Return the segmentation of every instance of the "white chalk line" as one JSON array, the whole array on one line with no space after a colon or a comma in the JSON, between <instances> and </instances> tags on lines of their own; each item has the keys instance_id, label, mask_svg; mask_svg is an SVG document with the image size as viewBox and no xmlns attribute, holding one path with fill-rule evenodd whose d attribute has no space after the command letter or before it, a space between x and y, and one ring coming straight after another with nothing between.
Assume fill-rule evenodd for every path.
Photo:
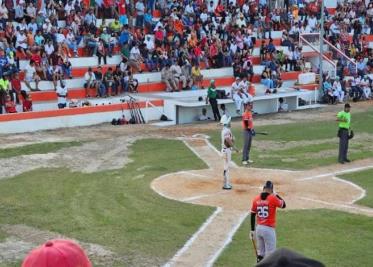
<instances>
[{"instance_id":1,"label":"white chalk line","mask_svg":"<svg viewBox=\"0 0 373 267\"><path fill-rule=\"evenodd\" d=\"M229 191L221 191L214 193L210 194L206 194L200 195L195 196L183 199L180 201L188 202L201 199L204 198L212 197L213 196L225 194L229 193Z\"/></svg>"},{"instance_id":2,"label":"white chalk line","mask_svg":"<svg viewBox=\"0 0 373 267\"><path fill-rule=\"evenodd\" d=\"M212 167L209 162L202 158L196 150L190 145L189 145L185 139L182 140L185 145L199 158L204 162L205 162L207 166L208 166L211 171Z\"/></svg>"},{"instance_id":3,"label":"white chalk line","mask_svg":"<svg viewBox=\"0 0 373 267\"><path fill-rule=\"evenodd\" d=\"M330 206L338 207L339 208L343 208L344 211L346 211L345 209L362 211L363 212L371 213L373 216L373 209L369 208L364 208L353 205L347 205L343 204L331 203L326 201L313 199L311 198L303 197L299 197L304 200L311 201L322 204Z\"/></svg>"},{"instance_id":4,"label":"white chalk line","mask_svg":"<svg viewBox=\"0 0 373 267\"><path fill-rule=\"evenodd\" d=\"M208 176L196 173L195 173L188 171L180 171L182 172L178 172L180 173L192 176L203 178L208 178Z\"/></svg>"},{"instance_id":5,"label":"white chalk line","mask_svg":"<svg viewBox=\"0 0 373 267\"><path fill-rule=\"evenodd\" d=\"M173 257L169 262L162 266L165 267L169 267L173 266L173 263L186 251L187 251L200 234L208 227L215 218L217 215L221 213L223 209L221 207L217 207L217 208L215 211L203 224L184 245Z\"/></svg>"},{"instance_id":6,"label":"white chalk line","mask_svg":"<svg viewBox=\"0 0 373 267\"><path fill-rule=\"evenodd\" d=\"M359 167L347 169L339 171L327 173L322 174L308 177L299 179L296 181L306 181L321 178L335 175L339 175L347 173L355 172L369 169L373 168L373 165L368 165L370 166Z\"/></svg>"},{"instance_id":7,"label":"white chalk line","mask_svg":"<svg viewBox=\"0 0 373 267\"><path fill-rule=\"evenodd\" d=\"M361 195L351 201L350 200L349 204L353 204L358 201L365 197L366 195L366 190L361 187L358 185L350 181L338 178L339 177L333 177L332 179L349 185L359 190Z\"/></svg>"},{"instance_id":8,"label":"white chalk line","mask_svg":"<svg viewBox=\"0 0 373 267\"><path fill-rule=\"evenodd\" d=\"M232 228L228 235L223 244L214 254L208 261L206 265L204 266L209 267L211 267L212 266L223 251L231 242L234 235L242 224L246 217L247 217L248 213L244 213L239 219L239 220Z\"/></svg>"}]
</instances>

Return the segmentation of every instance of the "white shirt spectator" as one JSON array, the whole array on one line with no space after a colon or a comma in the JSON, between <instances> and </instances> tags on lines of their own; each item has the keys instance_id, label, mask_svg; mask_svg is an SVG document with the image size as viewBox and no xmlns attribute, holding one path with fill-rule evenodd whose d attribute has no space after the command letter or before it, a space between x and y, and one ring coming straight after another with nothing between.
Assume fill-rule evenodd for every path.
<instances>
[{"instance_id":1,"label":"white shirt spectator","mask_svg":"<svg viewBox=\"0 0 373 267\"><path fill-rule=\"evenodd\" d=\"M34 22L35 23L30 22L27 27L27 28L32 30L33 35L35 35L38 28L38 25Z\"/></svg>"},{"instance_id":2,"label":"white shirt spectator","mask_svg":"<svg viewBox=\"0 0 373 267\"><path fill-rule=\"evenodd\" d=\"M148 51L153 51L155 49L154 38L154 37L150 35L146 35L146 37L144 41L145 44Z\"/></svg>"},{"instance_id":3,"label":"white shirt spectator","mask_svg":"<svg viewBox=\"0 0 373 267\"><path fill-rule=\"evenodd\" d=\"M187 6L186 4L185 10L185 14L189 15L190 14L194 14L194 10L192 5L191 5L189 2Z\"/></svg>"},{"instance_id":4,"label":"white shirt spectator","mask_svg":"<svg viewBox=\"0 0 373 267\"><path fill-rule=\"evenodd\" d=\"M43 31L47 33L50 33L52 28L52 24L50 22L48 18L46 21L47 22L43 24Z\"/></svg>"},{"instance_id":5,"label":"white shirt spectator","mask_svg":"<svg viewBox=\"0 0 373 267\"><path fill-rule=\"evenodd\" d=\"M33 18L37 17L36 16L36 9L31 3L26 9L26 11L27 15Z\"/></svg>"},{"instance_id":6,"label":"white shirt spectator","mask_svg":"<svg viewBox=\"0 0 373 267\"><path fill-rule=\"evenodd\" d=\"M202 12L200 15L200 18L202 22L206 22L208 18L208 14L206 12Z\"/></svg>"},{"instance_id":7,"label":"white shirt spectator","mask_svg":"<svg viewBox=\"0 0 373 267\"><path fill-rule=\"evenodd\" d=\"M88 81L92 82L96 80L96 79L95 75L93 71L90 73L87 71L84 76L84 80L87 82L90 82Z\"/></svg>"},{"instance_id":8,"label":"white shirt spectator","mask_svg":"<svg viewBox=\"0 0 373 267\"><path fill-rule=\"evenodd\" d=\"M66 104L67 102L67 97L68 91L66 85L63 87L60 85L59 84L56 88L56 92L58 96L57 99L57 103L60 104Z\"/></svg>"},{"instance_id":9,"label":"white shirt spectator","mask_svg":"<svg viewBox=\"0 0 373 267\"><path fill-rule=\"evenodd\" d=\"M67 15L69 15L72 10L74 10L74 6L73 3L69 4L69 2L67 3L66 4L64 9Z\"/></svg>"},{"instance_id":10,"label":"white shirt spectator","mask_svg":"<svg viewBox=\"0 0 373 267\"><path fill-rule=\"evenodd\" d=\"M46 44L44 47L44 49L47 55L49 56L54 52L54 48L53 44Z\"/></svg>"},{"instance_id":11,"label":"white shirt spectator","mask_svg":"<svg viewBox=\"0 0 373 267\"><path fill-rule=\"evenodd\" d=\"M249 92L248 91L249 85L250 85L249 81L242 80L239 84L240 88L242 88L245 93Z\"/></svg>"},{"instance_id":12,"label":"white shirt spectator","mask_svg":"<svg viewBox=\"0 0 373 267\"><path fill-rule=\"evenodd\" d=\"M8 19L8 9L4 6L0 6L0 18L3 19Z\"/></svg>"},{"instance_id":13,"label":"white shirt spectator","mask_svg":"<svg viewBox=\"0 0 373 267\"><path fill-rule=\"evenodd\" d=\"M27 66L25 69L25 80L29 82L31 82L33 80L34 76L34 75L36 72L36 70L34 66L28 65Z\"/></svg>"},{"instance_id":14,"label":"white shirt spectator","mask_svg":"<svg viewBox=\"0 0 373 267\"><path fill-rule=\"evenodd\" d=\"M135 6L137 13L137 15L144 15L145 7L143 2L142 1L138 1Z\"/></svg>"},{"instance_id":15,"label":"white shirt spectator","mask_svg":"<svg viewBox=\"0 0 373 267\"><path fill-rule=\"evenodd\" d=\"M19 47L26 49L27 49L27 38L25 34L23 33L18 33L16 36L16 48Z\"/></svg>"},{"instance_id":16,"label":"white shirt spectator","mask_svg":"<svg viewBox=\"0 0 373 267\"><path fill-rule=\"evenodd\" d=\"M141 56L141 54L138 48L139 47L133 46L131 50L130 51L130 59L135 60L139 60L139 59Z\"/></svg>"},{"instance_id":17,"label":"white shirt spectator","mask_svg":"<svg viewBox=\"0 0 373 267\"><path fill-rule=\"evenodd\" d=\"M64 34L60 33L56 33L55 35L56 39L56 42L59 44L64 43L66 38L65 38Z\"/></svg>"},{"instance_id":18,"label":"white shirt spectator","mask_svg":"<svg viewBox=\"0 0 373 267\"><path fill-rule=\"evenodd\" d=\"M313 17L308 18L308 24L311 28L312 30L316 29L317 23L317 19L314 15Z\"/></svg>"}]
</instances>

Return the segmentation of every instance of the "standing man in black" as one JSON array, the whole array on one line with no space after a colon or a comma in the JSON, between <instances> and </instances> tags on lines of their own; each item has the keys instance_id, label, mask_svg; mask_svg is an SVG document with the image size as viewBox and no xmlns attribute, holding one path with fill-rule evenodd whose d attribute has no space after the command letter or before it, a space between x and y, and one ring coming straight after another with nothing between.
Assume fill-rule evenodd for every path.
<instances>
[{"instance_id":1,"label":"standing man in black","mask_svg":"<svg viewBox=\"0 0 373 267\"><path fill-rule=\"evenodd\" d=\"M210 103L213 113L215 121L220 121L221 117L220 114L218 107L217 98L217 93L216 89L215 82L216 81L212 80L210 81L210 85L207 92L206 104Z\"/></svg>"}]
</instances>

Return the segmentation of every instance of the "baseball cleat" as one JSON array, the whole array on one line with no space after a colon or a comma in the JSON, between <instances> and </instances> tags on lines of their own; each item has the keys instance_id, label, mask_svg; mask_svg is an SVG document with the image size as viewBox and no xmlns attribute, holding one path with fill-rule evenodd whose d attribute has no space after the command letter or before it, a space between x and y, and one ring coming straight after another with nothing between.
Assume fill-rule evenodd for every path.
<instances>
[{"instance_id":1,"label":"baseball cleat","mask_svg":"<svg viewBox=\"0 0 373 267\"><path fill-rule=\"evenodd\" d=\"M248 165L248 161L242 161L242 165Z\"/></svg>"},{"instance_id":2,"label":"baseball cleat","mask_svg":"<svg viewBox=\"0 0 373 267\"><path fill-rule=\"evenodd\" d=\"M348 159L347 159L346 159L343 161L348 163L352 161Z\"/></svg>"},{"instance_id":3,"label":"baseball cleat","mask_svg":"<svg viewBox=\"0 0 373 267\"><path fill-rule=\"evenodd\" d=\"M232 186L230 185L228 186L223 186L222 189L225 190L231 190L232 188Z\"/></svg>"},{"instance_id":4,"label":"baseball cleat","mask_svg":"<svg viewBox=\"0 0 373 267\"><path fill-rule=\"evenodd\" d=\"M254 161L252 160L248 160L248 163L254 163Z\"/></svg>"}]
</instances>

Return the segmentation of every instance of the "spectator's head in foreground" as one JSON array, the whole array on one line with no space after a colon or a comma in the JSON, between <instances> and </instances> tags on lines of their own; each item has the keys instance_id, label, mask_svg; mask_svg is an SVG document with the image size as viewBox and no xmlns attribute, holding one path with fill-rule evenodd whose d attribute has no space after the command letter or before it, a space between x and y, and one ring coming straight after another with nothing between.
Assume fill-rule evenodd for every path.
<instances>
[{"instance_id":1,"label":"spectator's head in foreground","mask_svg":"<svg viewBox=\"0 0 373 267\"><path fill-rule=\"evenodd\" d=\"M256 265L256 267L325 267L325 265L315 260L307 258L306 257L302 255L285 248L280 248L268 256L264 258L261 262Z\"/></svg>"},{"instance_id":2,"label":"spectator's head in foreground","mask_svg":"<svg viewBox=\"0 0 373 267\"><path fill-rule=\"evenodd\" d=\"M22 264L22 267L92 267L92 265L82 248L77 244L70 240L54 239L47 242L41 246L33 250L27 255Z\"/></svg>"}]
</instances>

